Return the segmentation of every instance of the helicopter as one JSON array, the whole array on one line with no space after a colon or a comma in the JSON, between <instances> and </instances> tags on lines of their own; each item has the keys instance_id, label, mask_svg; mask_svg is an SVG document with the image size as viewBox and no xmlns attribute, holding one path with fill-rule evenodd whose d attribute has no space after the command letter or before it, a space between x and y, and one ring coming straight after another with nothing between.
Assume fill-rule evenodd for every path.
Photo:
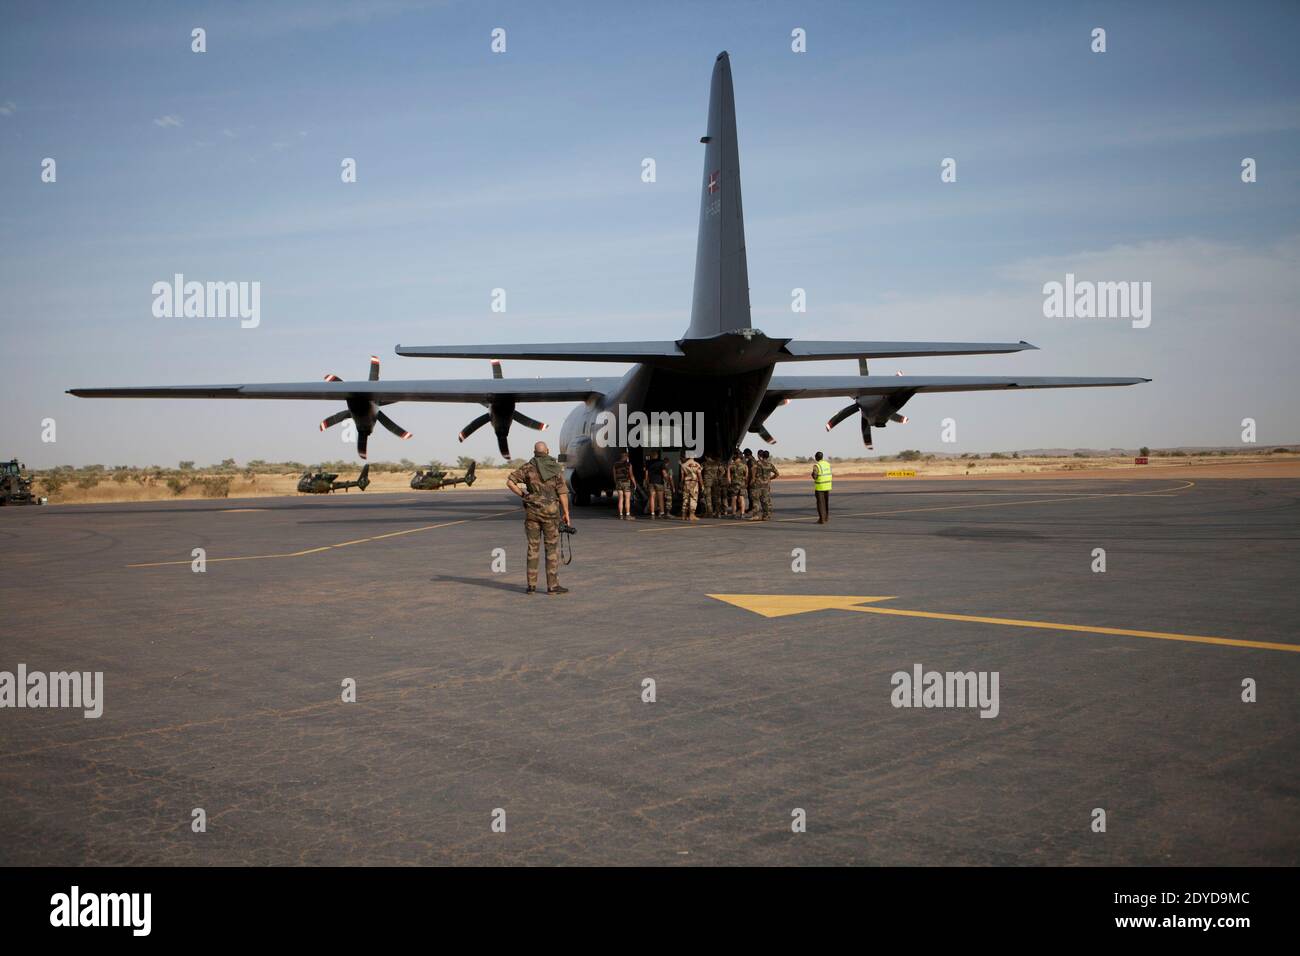
<instances>
[{"instance_id":1,"label":"helicopter","mask_svg":"<svg viewBox=\"0 0 1300 956\"><path fill-rule=\"evenodd\" d=\"M358 478L354 481L337 481L338 475L319 471L315 473L308 471L303 473L298 483L297 490L302 493L317 494L327 494L336 490L345 490L356 486L363 491L369 486L370 480L368 476L369 463L362 468Z\"/></svg>"},{"instance_id":2,"label":"helicopter","mask_svg":"<svg viewBox=\"0 0 1300 956\"><path fill-rule=\"evenodd\" d=\"M427 471L417 470L410 482L410 487L415 490L435 490L464 483L467 487L472 486L476 478L476 462L471 461L464 476L450 476L437 464L431 465Z\"/></svg>"}]
</instances>

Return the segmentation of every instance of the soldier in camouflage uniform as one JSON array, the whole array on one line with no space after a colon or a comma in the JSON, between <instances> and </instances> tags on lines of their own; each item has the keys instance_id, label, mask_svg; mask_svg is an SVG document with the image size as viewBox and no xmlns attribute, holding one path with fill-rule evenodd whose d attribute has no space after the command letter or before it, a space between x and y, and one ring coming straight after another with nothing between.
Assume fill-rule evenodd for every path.
<instances>
[{"instance_id":1,"label":"soldier in camouflage uniform","mask_svg":"<svg viewBox=\"0 0 1300 956\"><path fill-rule=\"evenodd\" d=\"M719 502L715 502L715 497L718 497L718 487L719 471L718 462L710 455L706 455L701 460L702 473L701 480L700 505L700 513L707 518L719 514Z\"/></svg>"},{"instance_id":2,"label":"soldier in camouflage uniform","mask_svg":"<svg viewBox=\"0 0 1300 956\"><path fill-rule=\"evenodd\" d=\"M726 511L727 479L727 468L725 459L719 457L714 459L715 478L711 500L711 506L714 517L722 517Z\"/></svg>"},{"instance_id":3,"label":"soldier in camouflage uniform","mask_svg":"<svg viewBox=\"0 0 1300 956\"><path fill-rule=\"evenodd\" d=\"M569 590L559 585L559 528L561 515L565 525L570 523L568 492L559 463L550 454L545 442L536 442L534 458L510 474L506 486L523 500L525 508L525 525L527 540L527 594L535 593L538 574L539 553L544 543L546 552L547 594L565 594Z\"/></svg>"},{"instance_id":4,"label":"soldier in camouflage uniform","mask_svg":"<svg viewBox=\"0 0 1300 956\"><path fill-rule=\"evenodd\" d=\"M745 510L745 494L749 481L748 461L743 458L739 449L735 449L728 468L728 497L729 513L736 517L743 517Z\"/></svg>"},{"instance_id":5,"label":"soldier in camouflage uniform","mask_svg":"<svg viewBox=\"0 0 1300 956\"><path fill-rule=\"evenodd\" d=\"M700 519L696 516L696 511L703 472L702 465L694 458L687 458L684 452L681 463L682 499L682 521L695 521Z\"/></svg>"},{"instance_id":6,"label":"soldier in camouflage uniform","mask_svg":"<svg viewBox=\"0 0 1300 956\"><path fill-rule=\"evenodd\" d=\"M750 520L771 520L772 508L770 490L770 483L772 479L779 477L779 472L770 459L770 453L765 449L760 451L757 459L753 464L751 487L752 514ZM758 512L761 508L761 518Z\"/></svg>"}]
</instances>

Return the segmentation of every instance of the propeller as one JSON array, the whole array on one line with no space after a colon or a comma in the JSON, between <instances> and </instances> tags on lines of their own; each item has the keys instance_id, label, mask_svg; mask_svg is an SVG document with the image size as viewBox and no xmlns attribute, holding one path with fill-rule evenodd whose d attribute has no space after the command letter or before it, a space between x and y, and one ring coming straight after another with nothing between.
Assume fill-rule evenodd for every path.
<instances>
[{"instance_id":1,"label":"propeller","mask_svg":"<svg viewBox=\"0 0 1300 956\"><path fill-rule=\"evenodd\" d=\"M913 392L907 391L883 400L873 396L864 396L839 411L826 424L826 431L830 430L857 411L860 415L860 427L864 446L869 449L873 447L871 428L873 424L883 428L888 421L906 425L909 419L898 412L904 403L912 397Z\"/></svg>"},{"instance_id":2,"label":"propeller","mask_svg":"<svg viewBox=\"0 0 1300 956\"><path fill-rule=\"evenodd\" d=\"M483 403L489 410L469 422L458 434L458 441L463 443L477 430L490 422L497 437L499 450L503 457L509 460L508 434L512 423L518 423L526 427L539 431L546 430L548 425L516 411L514 399L497 399L490 403ZM503 378L502 366L499 360L493 358L491 362L493 378L499 380Z\"/></svg>"},{"instance_id":3,"label":"propeller","mask_svg":"<svg viewBox=\"0 0 1300 956\"><path fill-rule=\"evenodd\" d=\"M411 439L412 434L401 427L379 408L394 402L374 402L363 396L347 397L347 408L328 417L321 422L319 428L323 431L350 418L354 421L357 431L357 451L362 460L367 457L368 439L377 422L402 440ZM372 354L368 380L372 382L379 380L380 359ZM325 381L342 382L341 378L331 373L324 376Z\"/></svg>"},{"instance_id":4,"label":"propeller","mask_svg":"<svg viewBox=\"0 0 1300 956\"><path fill-rule=\"evenodd\" d=\"M872 424L883 428L889 420L903 425L908 422L908 418L898 413L902 406L915 394L915 390L900 390L892 395L882 398L860 397L853 403L836 413L827 423L825 427L828 432L856 411L861 414L860 427L864 446L869 449L873 448L871 430ZM868 362L866 358L859 357L858 362L859 375L869 376ZM900 370L894 374L901 377L904 373Z\"/></svg>"},{"instance_id":5,"label":"propeller","mask_svg":"<svg viewBox=\"0 0 1300 956\"><path fill-rule=\"evenodd\" d=\"M777 439L765 428L765 421L776 408L790 403L788 398L765 397L748 429L748 432L758 434L767 444L777 444Z\"/></svg>"}]
</instances>

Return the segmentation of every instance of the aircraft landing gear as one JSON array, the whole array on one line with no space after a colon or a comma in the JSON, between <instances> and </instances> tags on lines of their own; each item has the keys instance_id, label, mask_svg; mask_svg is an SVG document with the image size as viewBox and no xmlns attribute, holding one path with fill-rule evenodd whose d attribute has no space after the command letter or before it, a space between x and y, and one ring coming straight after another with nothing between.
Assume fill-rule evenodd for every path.
<instances>
[{"instance_id":1,"label":"aircraft landing gear","mask_svg":"<svg viewBox=\"0 0 1300 956\"><path fill-rule=\"evenodd\" d=\"M591 497L590 491L586 489L581 479L575 475L571 480L574 504L580 507L585 507L590 505Z\"/></svg>"}]
</instances>

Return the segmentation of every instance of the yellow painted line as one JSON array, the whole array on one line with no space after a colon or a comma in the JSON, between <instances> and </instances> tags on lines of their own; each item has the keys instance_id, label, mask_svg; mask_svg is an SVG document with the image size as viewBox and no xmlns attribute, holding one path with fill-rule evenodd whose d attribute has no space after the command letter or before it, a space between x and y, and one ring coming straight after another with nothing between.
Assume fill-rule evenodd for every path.
<instances>
[{"instance_id":1,"label":"yellow painted line","mask_svg":"<svg viewBox=\"0 0 1300 956\"><path fill-rule=\"evenodd\" d=\"M836 610L1028 628L1089 633L1290 652L1300 652L1300 644L1257 641L1212 636L1016 619L903 609L864 605L893 599L889 597L847 596L843 595L707 594L712 598L769 618L773 618L825 610Z\"/></svg>"},{"instance_id":2,"label":"yellow painted line","mask_svg":"<svg viewBox=\"0 0 1300 956\"><path fill-rule=\"evenodd\" d=\"M1295 652L1300 652L1300 644L1289 644L1197 635L1083 625L1078 625L967 615L873 607L850 607L849 610L871 613L990 624L1006 626L1081 632L1218 645Z\"/></svg>"},{"instance_id":3,"label":"yellow painted line","mask_svg":"<svg viewBox=\"0 0 1300 956\"><path fill-rule=\"evenodd\" d=\"M1183 484L1177 487L1157 489L1151 492L1103 493L1074 493L1070 496L1046 499L1034 498L1005 502L953 505L865 512L842 513L832 512L831 519L854 517L1005 507L1074 501L1090 498L1141 497L1160 495L1173 497L1164 493L1183 491L1194 486L1195 482L1185 480ZM705 519L698 523L684 523L679 527L639 528L638 533L648 533L695 528L715 528L731 524L742 524L734 519ZM791 518L774 518L774 522L787 523L817 521L816 514Z\"/></svg>"},{"instance_id":4,"label":"yellow painted line","mask_svg":"<svg viewBox=\"0 0 1300 956\"><path fill-rule=\"evenodd\" d=\"M498 516L504 514L518 513L518 509L513 508L489 514L398 531L354 540L291 552L240 556L207 558L206 563L229 562L283 558L291 558L402 536L443 528ZM127 568L144 568L193 564L191 559L129 564Z\"/></svg>"},{"instance_id":5,"label":"yellow painted line","mask_svg":"<svg viewBox=\"0 0 1300 956\"><path fill-rule=\"evenodd\" d=\"M221 513L241 513L262 512L269 509L257 508L231 508L229 509L221 509Z\"/></svg>"}]
</instances>

